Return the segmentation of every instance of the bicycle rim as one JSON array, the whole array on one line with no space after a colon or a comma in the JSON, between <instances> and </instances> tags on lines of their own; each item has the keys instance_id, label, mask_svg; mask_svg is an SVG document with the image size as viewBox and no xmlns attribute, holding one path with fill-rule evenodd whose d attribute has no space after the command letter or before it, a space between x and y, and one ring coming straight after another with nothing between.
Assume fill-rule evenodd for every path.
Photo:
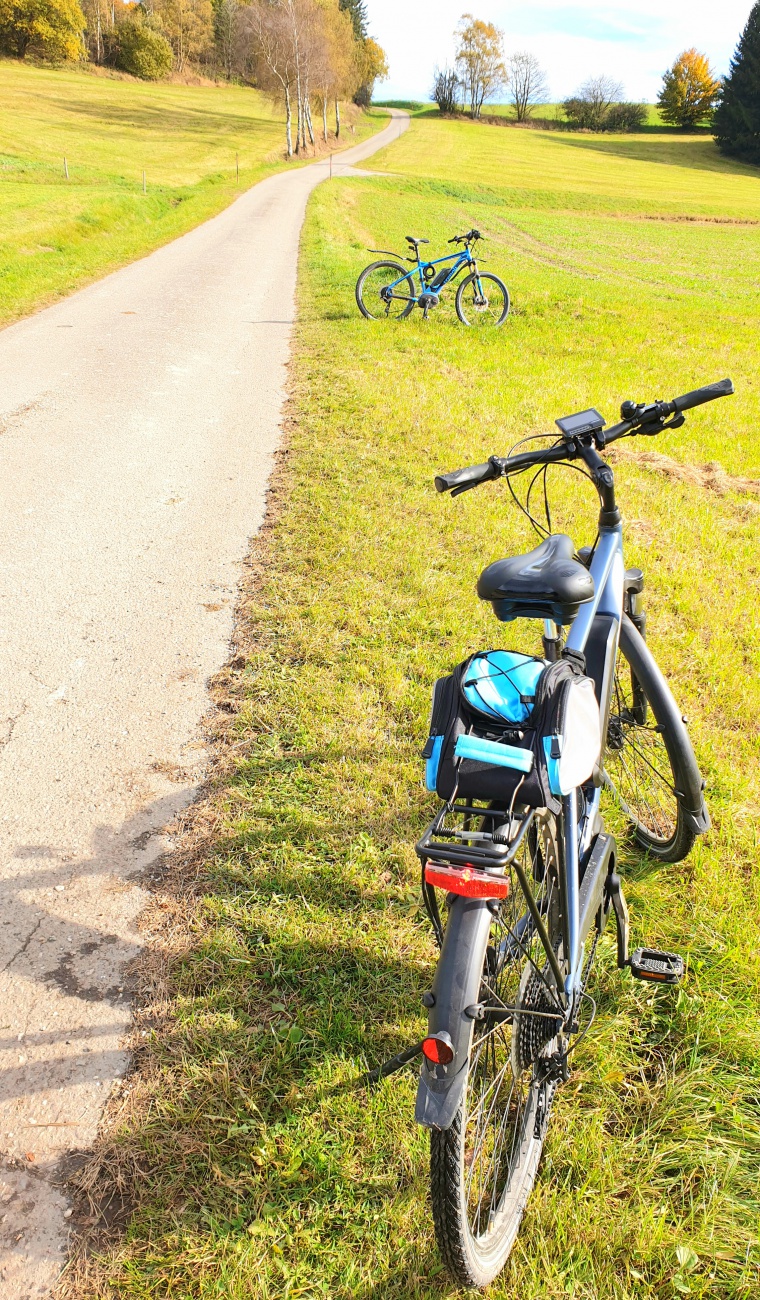
<instances>
[{"instance_id":1,"label":"bicycle rim","mask_svg":"<svg viewBox=\"0 0 760 1300\"><path fill-rule=\"evenodd\" d=\"M411 277L406 277L400 284L396 283L404 273L403 268L390 263L380 263L369 268L360 278L357 288L357 300L362 311L369 319L378 319L389 318L400 319L409 314L415 304L408 300L414 297L414 288ZM404 296L387 298L384 293L394 286L393 293Z\"/></svg>"},{"instance_id":2,"label":"bicycle rim","mask_svg":"<svg viewBox=\"0 0 760 1300\"><path fill-rule=\"evenodd\" d=\"M501 281L496 277L486 273L467 277L460 286L456 300L456 308L460 321L472 328L491 328L500 326L508 315L510 303L508 291Z\"/></svg>"},{"instance_id":3,"label":"bicycle rim","mask_svg":"<svg viewBox=\"0 0 760 1300\"><path fill-rule=\"evenodd\" d=\"M484 1287L501 1271L513 1246L535 1177L544 1141L548 1115L556 1085L547 1070L547 1059L556 1052L560 1020L556 989L544 951L524 903L517 877L512 875L510 894L492 924L481 992L486 1018L475 1023L466 1090L454 1123L449 1131L431 1131L431 1181L434 1219L439 1248L451 1272L465 1285ZM554 819L547 814L521 851L521 860L554 943L559 944L558 854ZM496 1021L491 1013L512 1007L510 1018Z\"/></svg>"}]
</instances>

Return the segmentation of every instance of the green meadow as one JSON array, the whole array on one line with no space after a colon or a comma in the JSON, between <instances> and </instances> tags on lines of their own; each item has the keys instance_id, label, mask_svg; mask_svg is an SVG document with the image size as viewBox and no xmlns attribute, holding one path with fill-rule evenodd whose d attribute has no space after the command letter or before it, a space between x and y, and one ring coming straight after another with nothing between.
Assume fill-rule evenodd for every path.
<instances>
[{"instance_id":1,"label":"green meadow","mask_svg":"<svg viewBox=\"0 0 760 1300\"><path fill-rule=\"evenodd\" d=\"M126 1225L71 1268L70 1294L137 1300L313 1300L440 1300L460 1294L443 1273L433 1240L427 1190L427 1135L413 1124L415 1077L411 1068L368 1095L359 1074L421 1036L435 952L421 907L414 844L436 807L421 782L432 683L474 649L537 645L536 628L498 625L473 590L485 564L535 544L503 485L488 485L456 501L435 496L433 474L506 452L522 436L551 430L554 418L594 404L612 421L621 399L667 397L730 374L737 396L691 413L684 428L655 440L630 440L615 460L629 562L645 570L650 643L686 714L705 778L714 827L683 865L658 869L630 846L616 812L634 941L683 952L690 969L681 990L656 989L617 972L612 933L603 936L592 986L599 1015L556 1102L540 1175L510 1264L489 1293L496 1300L750 1300L760 1289L760 1001L758 836L760 567L758 319L760 172L725 162L704 136L579 137L443 122L426 113L370 166L385 174L324 185L312 196L303 240L289 431L239 619L240 651L218 683L220 773L192 831L197 894L189 899L184 868L168 878L151 923L166 915L173 952L189 911L189 937L163 985L146 972L136 1071L82 1180L106 1214L122 1198ZM401 247L405 233L431 238L431 251L474 224L488 237L483 257L509 284L515 308L502 331L470 333L456 322L451 299L428 320L365 322L353 304L353 285L372 247ZM556 525L582 544L593 540L597 507L584 481L558 472L550 482ZM716 462L733 478L697 471Z\"/></svg>"},{"instance_id":2,"label":"green meadow","mask_svg":"<svg viewBox=\"0 0 760 1300\"><path fill-rule=\"evenodd\" d=\"M284 165L284 119L263 94L243 87L138 82L122 75L98 75L92 70L34 67L0 57L0 326L53 300L180 235L225 207L243 190ZM378 127L371 115L349 110L356 133L347 132L346 142L354 142Z\"/></svg>"}]
</instances>

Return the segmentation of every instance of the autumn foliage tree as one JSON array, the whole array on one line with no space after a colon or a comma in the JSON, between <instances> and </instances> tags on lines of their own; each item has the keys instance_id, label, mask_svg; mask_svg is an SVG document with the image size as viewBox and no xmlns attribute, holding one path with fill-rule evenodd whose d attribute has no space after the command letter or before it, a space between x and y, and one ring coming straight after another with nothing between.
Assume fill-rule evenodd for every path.
<instances>
[{"instance_id":1,"label":"autumn foliage tree","mask_svg":"<svg viewBox=\"0 0 760 1300\"><path fill-rule=\"evenodd\" d=\"M760 0L753 7L731 64L714 119L715 137L721 152L760 165Z\"/></svg>"},{"instance_id":2,"label":"autumn foliage tree","mask_svg":"<svg viewBox=\"0 0 760 1300\"><path fill-rule=\"evenodd\" d=\"M692 48L683 52L664 75L662 88L658 97L658 103L663 120L667 123L684 128L694 127L703 122L712 112L720 91L720 83L713 75L706 56Z\"/></svg>"},{"instance_id":3,"label":"autumn foliage tree","mask_svg":"<svg viewBox=\"0 0 760 1300\"><path fill-rule=\"evenodd\" d=\"M475 119L480 118L484 102L494 97L508 82L508 72L504 61L503 32L493 24L476 19L468 13L462 16L456 32L457 46L455 61L458 76L465 93L471 117Z\"/></svg>"},{"instance_id":4,"label":"autumn foliage tree","mask_svg":"<svg viewBox=\"0 0 760 1300\"><path fill-rule=\"evenodd\" d=\"M85 18L78 0L0 0L0 50L22 59L31 54L43 59L62 60L79 58L84 52L83 34L85 27Z\"/></svg>"}]
</instances>

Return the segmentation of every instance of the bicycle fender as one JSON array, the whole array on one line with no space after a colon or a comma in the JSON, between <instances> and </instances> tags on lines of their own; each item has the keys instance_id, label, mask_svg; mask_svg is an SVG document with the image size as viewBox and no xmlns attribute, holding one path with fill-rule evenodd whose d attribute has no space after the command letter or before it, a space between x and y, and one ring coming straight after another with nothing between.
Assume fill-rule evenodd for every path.
<instances>
[{"instance_id":1,"label":"bicycle fender","mask_svg":"<svg viewBox=\"0 0 760 1300\"><path fill-rule=\"evenodd\" d=\"M710 829L711 822L704 798L704 785L686 726L666 679L657 665L646 643L628 616L624 615L621 627L621 644L635 673L638 663L656 680L666 706L668 725L673 733L678 735L681 748L678 778L680 788L676 792L685 819L697 835L703 834Z\"/></svg>"},{"instance_id":2,"label":"bicycle fender","mask_svg":"<svg viewBox=\"0 0 760 1300\"><path fill-rule=\"evenodd\" d=\"M434 1065L423 1056L415 1110L415 1120L425 1127L443 1129L450 1127L457 1112L466 1082L474 1021L464 1012L479 1001L482 974L492 918L487 902L457 897L451 905L443 944L432 988L434 1003L429 1010L428 1031L430 1035L444 1032L449 1035L455 1055L449 1066Z\"/></svg>"}]
</instances>

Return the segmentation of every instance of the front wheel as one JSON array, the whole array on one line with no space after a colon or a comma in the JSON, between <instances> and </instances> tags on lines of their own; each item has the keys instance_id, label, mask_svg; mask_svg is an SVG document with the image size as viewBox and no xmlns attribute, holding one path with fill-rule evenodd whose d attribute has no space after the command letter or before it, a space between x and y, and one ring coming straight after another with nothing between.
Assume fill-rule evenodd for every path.
<instances>
[{"instance_id":1,"label":"front wheel","mask_svg":"<svg viewBox=\"0 0 760 1300\"><path fill-rule=\"evenodd\" d=\"M605 782L630 823L636 844L664 864L682 861L691 849L697 834L682 805L685 796L693 807L701 804L701 782L690 739L666 682L640 634L627 617L623 618L607 734L604 768Z\"/></svg>"},{"instance_id":2,"label":"front wheel","mask_svg":"<svg viewBox=\"0 0 760 1300\"><path fill-rule=\"evenodd\" d=\"M457 315L462 324L472 327L499 327L506 319L510 309L510 299L508 290L499 278L489 273L474 272L465 278L459 285L455 303Z\"/></svg>"},{"instance_id":3,"label":"front wheel","mask_svg":"<svg viewBox=\"0 0 760 1300\"><path fill-rule=\"evenodd\" d=\"M357 305L364 316L368 319L378 319L389 317L400 319L406 318L413 309L415 302L415 293L412 278L400 265L386 261L378 261L364 269L358 279L355 291Z\"/></svg>"},{"instance_id":4,"label":"front wheel","mask_svg":"<svg viewBox=\"0 0 760 1300\"><path fill-rule=\"evenodd\" d=\"M451 1128L431 1131L431 1197L437 1244L449 1270L463 1286L484 1288L498 1275L509 1257L536 1177L558 1074L553 1065L561 1044L562 1005L554 977L528 911L516 874L509 867L510 892L493 918L481 978L482 1018L474 1022L464 1093ZM519 852L524 875L529 880L548 935L560 959L559 861L556 820L548 813L539 816Z\"/></svg>"}]
</instances>

